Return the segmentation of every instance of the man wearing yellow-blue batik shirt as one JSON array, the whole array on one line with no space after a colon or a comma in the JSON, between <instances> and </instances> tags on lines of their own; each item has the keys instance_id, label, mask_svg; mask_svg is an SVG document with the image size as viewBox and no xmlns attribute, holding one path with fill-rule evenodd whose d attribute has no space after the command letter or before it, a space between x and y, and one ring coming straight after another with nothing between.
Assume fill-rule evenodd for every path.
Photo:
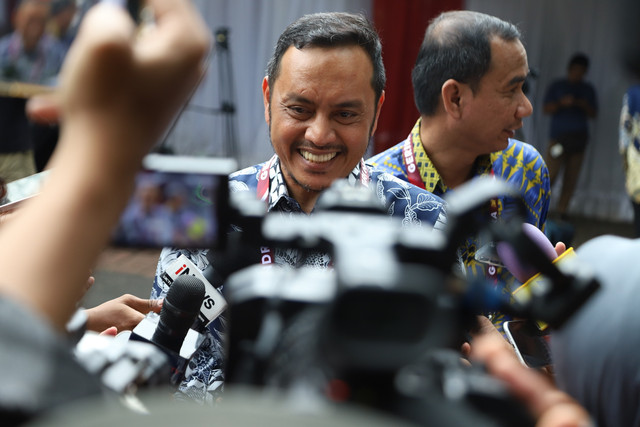
<instances>
[{"instance_id":1,"label":"man wearing yellow-blue batik shirt","mask_svg":"<svg viewBox=\"0 0 640 427\"><path fill-rule=\"evenodd\" d=\"M542 157L534 147L513 138L523 119L532 113L532 106L521 88L529 72L526 54L517 27L495 17L471 11L455 11L442 13L429 24L412 75L414 98L421 115L407 139L368 160L373 165L440 196L478 176L493 176L504 179L517 190L526 203L526 221L544 230L548 210L550 185L547 168ZM507 293L515 289L514 278L506 269L478 262L474 257L481 245L475 237L469 237L460 250L467 274L477 277L484 276ZM517 201L509 197L498 197L492 201L487 216L496 219L509 217L516 208ZM493 321L499 328L505 317L498 315Z\"/></svg>"}]
</instances>

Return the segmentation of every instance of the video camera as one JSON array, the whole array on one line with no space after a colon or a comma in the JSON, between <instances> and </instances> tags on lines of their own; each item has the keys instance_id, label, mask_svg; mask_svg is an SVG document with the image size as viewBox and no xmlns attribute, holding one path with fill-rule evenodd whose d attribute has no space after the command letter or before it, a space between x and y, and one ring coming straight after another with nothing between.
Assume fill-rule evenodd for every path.
<instances>
[{"instance_id":1,"label":"video camera","mask_svg":"<svg viewBox=\"0 0 640 427\"><path fill-rule=\"evenodd\" d=\"M216 288L223 284L227 306L225 388L276 389L285 393L302 390L322 401L344 402L381 410L414 423L436 425L522 425L526 416L501 384L478 368L461 365L459 350L479 313L498 310L516 316L544 321L552 327L561 326L599 286L584 269L569 273L559 270L521 230L522 219L516 214L511 221L489 222L486 207L491 199L504 194L519 198L507 184L495 179L479 179L459 188L447 200L448 223L445 231L403 226L398 220L387 216L377 197L368 188L351 186L340 180L322 194L312 215L265 214L264 202L255 200L250 193L231 193L233 231L227 235L225 248L210 252L211 265L205 275ZM459 266L458 248L468 236L482 234L485 240L508 242L516 253L550 278L550 286L538 290L526 303L510 301L482 278L467 278ZM332 269L259 265L264 255L287 249L299 251L303 256L319 252L330 254Z\"/></svg>"},{"instance_id":2,"label":"video camera","mask_svg":"<svg viewBox=\"0 0 640 427\"><path fill-rule=\"evenodd\" d=\"M321 195L313 215L260 215L260 209L243 199L244 212L236 213L235 222L244 229L230 240L226 253L213 255L213 268L227 273L223 292L229 304L228 313L226 387L238 385L285 390L311 390L326 399L355 403L382 410L420 424L438 425L435 413L442 414L442 425L483 424L498 420L504 425L522 424L523 415L511 401L503 388L481 370L461 366L459 349L480 313L497 310L519 317L541 320L556 328L566 321L599 286L585 268L567 274L556 267L522 231L520 215L507 222L489 222L487 213L490 200L505 194L521 200L507 184L494 179L480 179L460 188L448 200L448 223L445 233L425 228L402 227L399 221L387 216L377 197L368 189L338 181ZM467 278L459 265L458 248L469 235L483 234L485 240L508 242L516 254L550 277L550 286L539 290L526 304L508 299L483 278ZM333 268L327 270L258 265L257 261L246 261L247 253L264 254L264 248L295 249L303 253L326 252L331 256Z\"/></svg>"}]
</instances>

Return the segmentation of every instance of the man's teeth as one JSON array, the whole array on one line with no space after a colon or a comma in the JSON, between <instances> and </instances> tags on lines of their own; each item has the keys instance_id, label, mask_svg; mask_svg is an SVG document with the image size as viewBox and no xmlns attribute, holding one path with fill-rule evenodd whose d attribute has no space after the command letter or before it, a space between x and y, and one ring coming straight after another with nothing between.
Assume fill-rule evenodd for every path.
<instances>
[{"instance_id":1,"label":"man's teeth","mask_svg":"<svg viewBox=\"0 0 640 427\"><path fill-rule=\"evenodd\" d=\"M337 154L336 152L318 155L305 151L300 151L302 156L307 160L313 162L317 163L321 163L326 162L334 158Z\"/></svg>"}]
</instances>

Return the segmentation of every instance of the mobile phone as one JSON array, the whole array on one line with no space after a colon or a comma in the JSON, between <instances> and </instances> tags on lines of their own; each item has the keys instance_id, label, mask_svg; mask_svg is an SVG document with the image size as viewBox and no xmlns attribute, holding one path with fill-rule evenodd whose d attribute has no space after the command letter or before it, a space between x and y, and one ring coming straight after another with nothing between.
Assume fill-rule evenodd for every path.
<instances>
[{"instance_id":1,"label":"mobile phone","mask_svg":"<svg viewBox=\"0 0 640 427\"><path fill-rule=\"evenodd\" d=\"M547 341L548 333L539 329L536 323L530 320L511 320L504 323L503 328L509 341L513 346L520 361L527 366L533 368L541 368L553 366Z\"/></svg>"},{"instance_id":2,"label":"mobile phone","mask_svg":"<svg viewBox=\"0 0 640 427\"><path fill-rule=\"evenodd\" d=\"M123 212L112 234L112 244L117 246L136 247L167 247L221 249L224 245L229 223L228 175L237 168L234 159L178 156L158 154L148 154L143 161L143 168L136 177L134 193Z\"/></svg>"},{"instance_id":3,"label":"mobile phone","mask_svg":"<svg viewBox=\"0 0 640 427\"><path fill-rule=\"evenodd\" d=\"M39 194L40 190L50 171L44 171L11 182L6 185L4 197L0 201L0 214L10 212L16 209L25 201Z\"/></svg>"}]
</instances>

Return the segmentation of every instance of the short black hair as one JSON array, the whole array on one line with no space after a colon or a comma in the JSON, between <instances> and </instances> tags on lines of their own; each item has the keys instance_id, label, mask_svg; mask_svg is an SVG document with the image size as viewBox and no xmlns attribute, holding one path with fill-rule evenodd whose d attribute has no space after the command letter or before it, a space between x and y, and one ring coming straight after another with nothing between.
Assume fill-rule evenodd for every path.
<instances>
[{"instance_id":1,"label":"short black hair","mask_svg":"<svg viewBox=\"0 0 640 427\"><path fill-rule=\"evenodd\" d=\"M521 34L517 27L496 17L473 11L449 11L441 14L430 22L421 45L412 74L415 102L420 114L427 116L434 115L438 106L442 86L449 78L470 85L472 91L476 90L482 77L488 72L491 64L491 39L496 36L507 41L521 40Z\"/></svg>"},{"instance_id":2,"label":"short black hair","mask_svg":"<svg viewBox=\"0 0 640 427\"><path fill-rule=\"evenodd\" d=\"M373 66L373 75L371 84L375 94L375 99L377 103L385 87L386 77L382 56L382 46L378 34L369 20L362 15L340 12L329 12L304 15L288 26L280 36L276 44L273 55L267 64L267 74L270 93L279 74L281 60L284 54L291 45L299 49L307 47L320 47L359 46L368 54Z\"/></svg>"},{"instance_id":3,"label":"short black hair","mask_svg":"<svg viewBox=\"0 0 640 427\"><path fill-rule=\"evenodd\" d=\"M588 70L590 62L588 56L583 53L579 52L578 52L571 56L568 66L568 68L570 68L575 65L578 65L583 67Z\"/></svg>"}]
</instances>

